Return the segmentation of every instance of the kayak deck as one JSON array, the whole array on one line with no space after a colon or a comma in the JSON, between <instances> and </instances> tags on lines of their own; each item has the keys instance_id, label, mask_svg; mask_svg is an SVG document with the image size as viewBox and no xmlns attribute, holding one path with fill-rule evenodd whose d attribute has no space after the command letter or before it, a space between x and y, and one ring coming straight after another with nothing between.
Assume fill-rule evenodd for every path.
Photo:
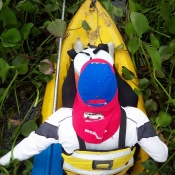
<instances>
[{"instance_id":1,"label":"kayak deck","mask_svg":"<svg viewBox=\"0 0 175 175\"><path fill-rule=\"evenodd\" d=\"M122 38L116 26L116 25L108 14L99 2L97 1L94 7L90 8L91 0L86 0L81 6L77 13L75 14L73 18L70 22L66 33L67 37L63 41L60 64L60 68L58 84L58 94L57 109L62 107L62 87L64 80L67 75L67 73L70 63L70 59L67 53L68 50L72 49L75 42L78 38L83 44L85 48L89 42L92 45L97 45L101 43L107 43L111 41L115 44L115 47L120 46L118 45L124 44L123 50L119 50L115 51L115 67L121 76L122 70L122 66L124 66L134 73L137 78L137 76L134 67L129 54ZM57 175L53 174L51 169L57 166L56 171L60 170L59 175L62 170L61 163L61 150L60 146L56 146L55 145L50 147L39 155L35 156L34 163L34 167L31 175L36 175L40 174L45 175ZM54 91L54 79L47 84L42 108L43 122L44 122L46 118L52 114ZM136 174L143 171L143 169L140 163L148 159L148 155L140 148L139 158L136 162L134 170L132 174ZM145 112L143 100L140 95L138 104L138 108ZM91 30L86 30L81 27L82 23L85 20L91 28ZM128 81L127 82L133 89L137 87L134 83L138 83L135 79L134 82ZM59 151L57 151L58 158L55 159L54 152L59 147ZM45 168L48 167L47 173L44 173L44 168ZM47 162L44 160L48 160Z\"/></svg>"}]
</instances>

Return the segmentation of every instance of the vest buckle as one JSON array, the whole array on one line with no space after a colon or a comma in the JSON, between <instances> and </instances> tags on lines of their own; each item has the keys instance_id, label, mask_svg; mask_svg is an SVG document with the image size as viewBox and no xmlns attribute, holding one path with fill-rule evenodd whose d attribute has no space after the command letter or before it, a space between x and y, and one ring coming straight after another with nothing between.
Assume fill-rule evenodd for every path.
<instances>
[{"instance_id":1,"label":"vest buckle","mask_svg":"<svg viewBox=\"0 0 175 175\"><path fill-rule=\"evenodd\" d=\"M113 160L93 160L92 165L92 169L95 170L111 170L111 169L113 165Z\"/></svg>"}]
</instances>

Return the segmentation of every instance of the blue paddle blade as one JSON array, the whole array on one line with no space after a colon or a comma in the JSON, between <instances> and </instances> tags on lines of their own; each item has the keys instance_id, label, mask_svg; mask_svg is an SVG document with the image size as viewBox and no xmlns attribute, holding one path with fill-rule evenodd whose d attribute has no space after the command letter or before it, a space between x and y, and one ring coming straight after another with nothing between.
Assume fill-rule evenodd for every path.
<instances>
[{"instance_id":1,"label":"blue paddle blade","mask_svg":"<svg viewBox=\"0 0 175 175\"><path fill-rule=\"evenodd\" d=\"M43 151L39 154L34 156L34 160L33 164L32 175L59 175L63 174L62 163L62 159L61 155L62 151L62 148L60 144L53 144L45 150Z\"/></svg>"}]
</instances>

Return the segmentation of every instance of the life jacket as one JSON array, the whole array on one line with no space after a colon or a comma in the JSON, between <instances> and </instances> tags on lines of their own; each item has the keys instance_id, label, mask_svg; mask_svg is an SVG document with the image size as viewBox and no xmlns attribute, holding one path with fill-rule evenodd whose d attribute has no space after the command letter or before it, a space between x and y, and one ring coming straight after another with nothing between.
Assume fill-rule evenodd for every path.
<instances>
[{"instance_id":1,"label":"life jacket","mask_svg":"<svg viewBox=\"0 0 175 175\"><path fill-rule=\"evenodd\" d=\"M85 143L78 135L79 146L80 144L80 149L73 152L73 154L69 155L62 153L62 156L64 160L63 167L63 168L67 174L68 175L76 175L74 174L83 175L110 175L115 174L120 175L124 175L130 167L134 165L134 160L133 156L135 151L135 148L125 147L126 127L126 113L122 107L121 109L121 120L119 132L119 140L118 149L101 151L89 150L86 149Z\"/></svg>"}]
</instances>

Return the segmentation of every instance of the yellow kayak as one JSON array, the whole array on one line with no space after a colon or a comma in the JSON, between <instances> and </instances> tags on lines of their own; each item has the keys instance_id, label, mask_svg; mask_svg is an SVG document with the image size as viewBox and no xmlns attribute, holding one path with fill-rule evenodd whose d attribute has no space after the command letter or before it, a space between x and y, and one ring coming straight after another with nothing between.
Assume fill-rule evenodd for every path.
<instances>
[{"instance_id":1,"label":"yellow kayak","mask_svg":"<svg viewBox=\"0 0 175 175\"><path fill-rule=\"evenodd\" d=\"M63 41L60 62L60 68L58 86L58 96L57 109L62 107L62 86L68 70L70 63L70 59L67 53L67 51L72 49L75 42L78 38L83 44L85 48L89 42L92 45L98 46L101 42L103 43L107 43L111 41L115 44L115 47L120 46L118 45L124 44L122 37L117 28L115 24L109 15L97 0L94 7L90 8L91 0L86 0L81 6L70 22L67 31L67 37ZM136 77L137 76L132 62L129 54L126 47L125 45L123 50L117 50L115 53L115 67L121 76L122 66L124 66L134 73ZM53 104L55 80L54 79L48 83L46 89L42 108L43 122L44 122L46 118L52 114ZM142 162L148 159L148 155L140 148L138 159L137 160L132 174L135 175L143 170L141 163ZM145 112L143 100L140 95L138 104L138 108ZM86 30L81 27L82 23L84 20L88 23L92 30ZM42 158L39 158L34 161L34 170L38 162ZM130 81L126 81L134 89L136 86ZM32 175L36 175L35 171L33 171ZM135 79L136 85L138 83ZM52 165L49 166L53 167Z\"/></svg>"}]
</instances>

